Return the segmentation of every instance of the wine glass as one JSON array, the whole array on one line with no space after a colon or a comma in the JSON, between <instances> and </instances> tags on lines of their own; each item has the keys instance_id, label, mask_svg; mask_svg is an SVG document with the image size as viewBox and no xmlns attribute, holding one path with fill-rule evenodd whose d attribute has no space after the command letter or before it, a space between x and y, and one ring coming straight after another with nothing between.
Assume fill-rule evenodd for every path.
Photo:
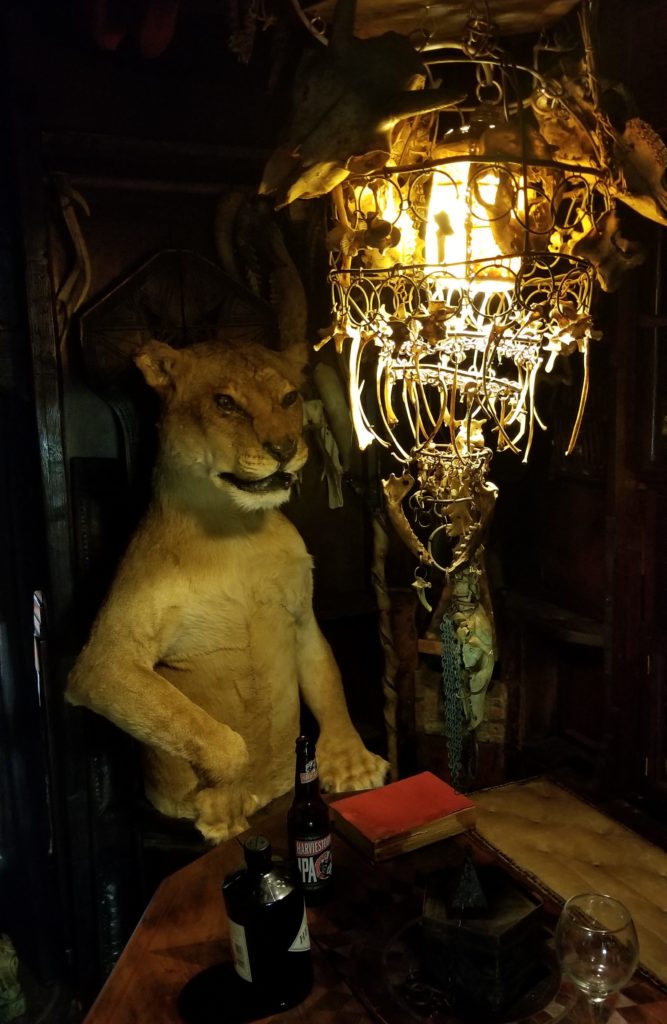
<instances>
[{"instance_id":1,"label":"wine glass","mask_svg":"<svg viewBox=\"0 0 667 1024\"><path fill-rule=\"evenodd\" d=\"M593 1006L600 1006L610 994L621 989L632 976L638 961L639 949L635 927L630 913L621 902L607 895L590 892L574 896L566 902L560 915L556 931L556 951L562 970Z\"/></svg>"}]
</instances>

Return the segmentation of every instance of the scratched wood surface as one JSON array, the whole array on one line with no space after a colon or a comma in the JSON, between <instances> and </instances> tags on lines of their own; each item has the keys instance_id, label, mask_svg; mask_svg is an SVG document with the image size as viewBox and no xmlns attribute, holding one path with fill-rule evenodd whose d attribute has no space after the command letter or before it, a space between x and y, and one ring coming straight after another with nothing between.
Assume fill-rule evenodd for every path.
<instances>
[{"instance_id":1,"label":"scratched wood surface","mask_svg":"<svg viewBox=\"0 0 667 1024\"><path fill-rule=\"evenodd\" d=\"M373 866L341 838L334 835L335 895L323 908L308 908L316 980L310 995L299 1007L268 1019L285 1024L405 1024L417 1019L401 995L403 959L402 955L391 969L391 951L400 941L400 930L417 919L421 911L425 879L435 870L461 863L466 845L472 843L477 863L497 860L491 845L477 842L475 833L467 833ZM231 960L221 885L224 875L242 864L241 846L234 840L214 849L172 875L160 885L117 964L87 1016L83 1024L183 1024L177 1001L185 985L202 971ZM611 1007L607 1024L667 1024L667 997L648 980L637 976ZM514 1024L544 1024L561 1018L586 1024L580 1013L574 1013L573 999L556 986L553 997L535 1013L519 1017ZM282 811L262 817L254 830L270 837L276 852L286 852L285 817ZM462 1023L439 1007L438 1024ZM209 1018L226 1024L224 993L221 989L219 1015ZM548 918L553 920L558 908L542 893ZM503 864L512 873L511 861Z\"/></svg>"},{"instance_id":2,"label":"scratched wood surface","mask_svg":"<svg viewBox=\"0 0 667 1024\"><path fill-rule=\"evenodd\" d=\"M211 850L161 883L118 962L85 1019L85 1024L128 1024L154 1022L162 1024L183 1024L178 1008L178 998L185 984L205 969L231 959L227 935L227 922L220 886L225 875L243 864L242 849L236 839ZM280 1015L280 1022L316 1022L320 1024L345 1020L346 1024L370 1024L371 1018L323 953L313 944L315 982L311 993L303 1004ZM286 848L284 811L263 817L252 831L267 835L272 841L275 851L284 855ZM357 854L334 839L338 868L356 875L370 870ZM312 933L316 930L315 920L322 911L308 910ZM224 1006L221 994L220 1021L225 1022Z\"/></svg>"}]
</instances>

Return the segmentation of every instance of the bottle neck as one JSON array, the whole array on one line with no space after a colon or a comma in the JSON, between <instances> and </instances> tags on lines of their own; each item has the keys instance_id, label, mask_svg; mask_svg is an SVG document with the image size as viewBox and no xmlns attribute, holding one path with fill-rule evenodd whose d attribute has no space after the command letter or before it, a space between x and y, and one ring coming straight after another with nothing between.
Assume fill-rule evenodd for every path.
<instances>
[{"instance_id":1,"label":"bottle neck","mask_svg":"<svg viewBox=\"0 0 667 1024\"><path fill-rule=\"evenodd\" d=\"M254 836L249 838L244 845L244 854L247 868L250 873L254 875L264 874L270 871L272 867L272 848L269 840L262 836Z\"/></svg>"},{"instance_id":2,"label":"bottle neck","mask_svg":"<svg viewBox=\"0 0 667 1024\"><path fill-rule=\"evenodd\" d=\"M295 779L295 797L306 798L311 798L319 796L319 777L314 744L309 742L301 744L297 748Z\"/></svg>"}]
</instances>

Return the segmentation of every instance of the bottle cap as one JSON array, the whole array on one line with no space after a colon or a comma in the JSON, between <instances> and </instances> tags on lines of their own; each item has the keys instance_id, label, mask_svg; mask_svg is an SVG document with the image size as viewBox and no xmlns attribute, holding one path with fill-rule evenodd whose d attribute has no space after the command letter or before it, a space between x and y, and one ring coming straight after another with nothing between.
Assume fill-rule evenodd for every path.
<instances>
[{"instance_id":1,"label":"bottle cap","mask_svg":"<svg viewBox=\"0 0 667 1024\"><path fill-rule=\"evenodd\" d=\"M264 836L258 835L249 837L243 844L246 863L248 867L259 870L270 867L272 850L270 841Z\"/></svg>"}]
</instances>

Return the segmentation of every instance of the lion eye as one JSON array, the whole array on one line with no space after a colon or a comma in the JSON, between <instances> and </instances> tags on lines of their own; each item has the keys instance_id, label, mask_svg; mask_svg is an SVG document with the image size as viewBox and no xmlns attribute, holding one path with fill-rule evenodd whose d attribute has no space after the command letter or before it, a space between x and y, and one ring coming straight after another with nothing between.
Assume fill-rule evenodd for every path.
<instances>
[{"instance_id":1,"label":"lion eye","mask_svg":"<svg viewBox=\"0 0 667 1024\"><path fill-rule=\"evenodd\" d=\"M283 408L287 408L293 405L297 401L298 397L298 391L294 390L284 395L281 401L281 405Z\"/></svg>"},{"instance_id":2,"label":"lion eye","mask_svg":"<svg viewBox=\"0 0 667 1024\"><path fill-rule=\"evenodd\" d=\"M226 394L216 394L214 397L219 410L223 412L242 412L244 411L230 395Z\"/></svg>"}]
</instances>

